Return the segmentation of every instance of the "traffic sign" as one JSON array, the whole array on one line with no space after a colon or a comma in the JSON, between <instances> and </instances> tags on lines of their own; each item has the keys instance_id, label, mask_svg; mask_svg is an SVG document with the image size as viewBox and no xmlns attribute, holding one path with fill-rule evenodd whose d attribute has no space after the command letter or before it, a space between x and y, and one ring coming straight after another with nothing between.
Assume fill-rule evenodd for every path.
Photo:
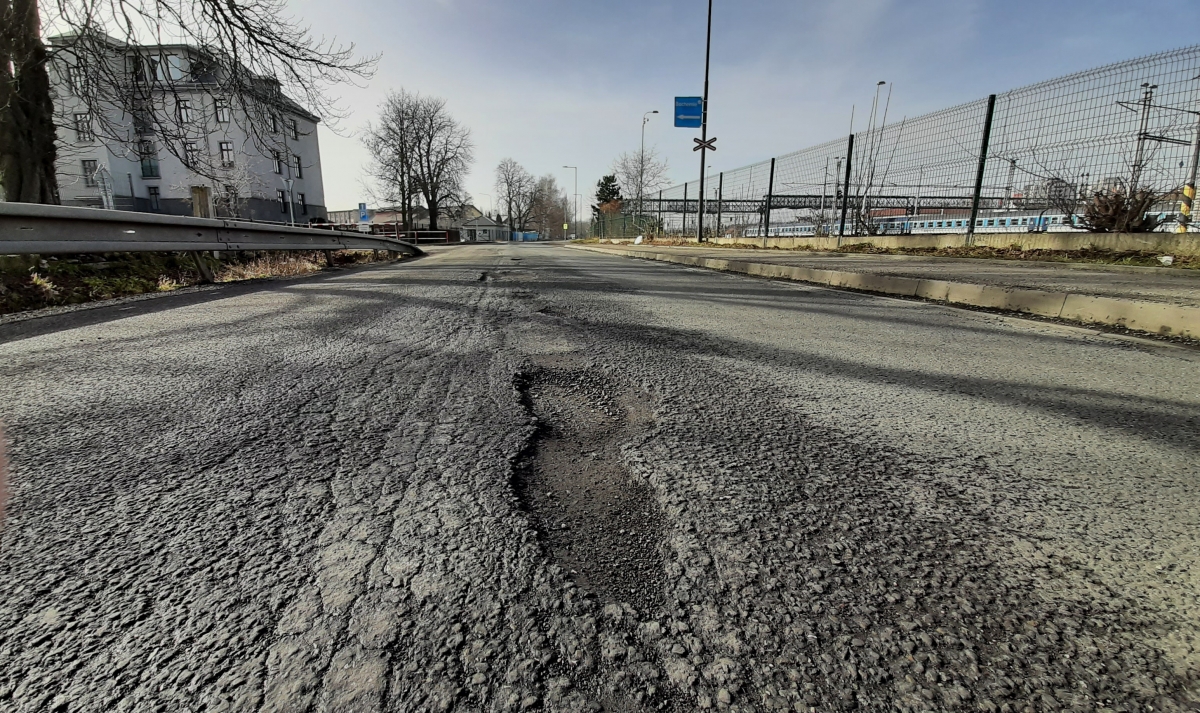
<instances>
[{"instance_id":1,"label":"traffic sign","mask_svg":"<svg viewBox=\"0 0 1200 713\"><path fill-rule=\"evenodd\" d=\"M693 147L693 151L706 150L710 150L715 151L716 149L715 145L716 137L706 140L702 140L698 138L694 138L693 141L697 145Z\"/></svg>"},{"instance_id":2,"label":"traffic sign","mask_svg":"<svg viewBox=\"0 0 1200 713\"><path fill-rule=\"evenodd\" d=\"M359 203L359 222L366 223L370 220L366 203Z\"/></svg>"},{"instance_id":3,"label":"traffic sign","mask_svg":"<svg viewBox=\"0 0 1200 713\"><path fill-rule=\"evenodd\" d=\"M678 128L698 128L702 127L703 109L703 97L675 97L675 103L674 126Z\"/></svg>"}]
</instances>

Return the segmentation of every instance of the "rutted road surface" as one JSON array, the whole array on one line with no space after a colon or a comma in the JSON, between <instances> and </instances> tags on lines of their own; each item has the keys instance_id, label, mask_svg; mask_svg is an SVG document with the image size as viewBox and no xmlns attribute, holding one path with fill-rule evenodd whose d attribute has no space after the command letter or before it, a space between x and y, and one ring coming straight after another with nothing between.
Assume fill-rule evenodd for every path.
<instances>
[{"instance_id":1,"label":"rutted road surface","mask_svg":"<svg viewBox=\"0 0 1200 713\"><path fill-rule=\"evenodd\" d=\"M403 264L103 308L0 327L0 413L12 440L14 498L0 544L0 711L498 711L789 710L1176 711L1200 709L1197 466L1200 443L1200 352L1017 319L539 246L463 246Z\"/></svg>"}]
</instances>

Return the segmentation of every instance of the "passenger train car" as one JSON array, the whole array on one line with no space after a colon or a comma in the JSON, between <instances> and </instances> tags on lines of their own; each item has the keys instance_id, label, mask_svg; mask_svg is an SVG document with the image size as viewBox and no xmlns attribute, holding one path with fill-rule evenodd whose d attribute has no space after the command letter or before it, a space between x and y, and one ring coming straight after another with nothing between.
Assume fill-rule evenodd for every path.
<instances>
[{"instance_id":1,"label":"passenger train car","mask_svg":"<svg viewBox=\"0 0 1200 713\"><path fill-rule=\"evenodd\" d=\"M1012 211L982 215L976 220L975 233L1072 232L1084 230L1078 216L1068 216L1061 213ZM878 218L873 221L878 235L966 233L969 217L958 216L921 215L917 216L898 216ZM817 227L814 223L794 222L770 226L770 236L789 237L813 236L817 234ZM822 226L821 233L827 235L837 234L839 225L836 221ZM762 226L750 226L744 232L745 237L762 237ZM1168 215L1162 214L1164 230L1170 229L1171 224ZM848 218L845 232L851 232L852 226Z\"/></svg>"}]
</instances>

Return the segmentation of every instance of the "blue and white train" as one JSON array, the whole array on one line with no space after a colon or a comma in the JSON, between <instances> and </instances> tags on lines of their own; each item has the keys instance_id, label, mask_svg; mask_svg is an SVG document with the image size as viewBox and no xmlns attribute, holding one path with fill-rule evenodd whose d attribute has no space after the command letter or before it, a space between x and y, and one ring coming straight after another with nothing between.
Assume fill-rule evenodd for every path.
<instances>
[{"instance_id":1,"label":"blue and white train","mask_svg":"<svg viewBox=\"0 0 1200 713\"><path fill-rule=\"evenodd\" d=\"M1074 232L1084 230L1078 216L1070 216L1060 213L1011 211L1003 213L989 213L976 219L975 233ZM873 219L877 235L966 233L970 217L922 215L918 216L897 216ZM789 237L813 236L818 233L817 226L811 222L794 222L771 225L770 236ZM744 229L744 237L762 237L762 226L751 226ZM821 233L827 235L838 234L839 223L823 224ZM1161 223L1170 228L1169 214L1160 214ZM852 224L848 218L846 232L851 232Z\"/></svg>"}]
</instances>

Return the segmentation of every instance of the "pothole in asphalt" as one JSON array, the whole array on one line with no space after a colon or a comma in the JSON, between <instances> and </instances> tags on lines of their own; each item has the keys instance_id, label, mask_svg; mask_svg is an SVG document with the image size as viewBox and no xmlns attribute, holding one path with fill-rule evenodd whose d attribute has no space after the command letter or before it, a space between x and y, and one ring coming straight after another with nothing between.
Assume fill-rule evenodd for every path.
<instances>
[{"instance_id":1,"label":"pothole in asphalt","mask_svg":"<svg viewBox=\"0 0 1200 713\"><path fill-rule=\"evenodd\" d=\"M659 610L663 604L664 575L661 548L665 522L651 486L632 480L621 458L621 446L653 426L653 410L649 395L595 371L559 364L541 364L517 380L525 407L539 419L538 431L514 473L514 486L524 508L531 516L549 556L570 575L579 587L608 601L627 603L640 612Z\"/></svg>"}]
</instances>

